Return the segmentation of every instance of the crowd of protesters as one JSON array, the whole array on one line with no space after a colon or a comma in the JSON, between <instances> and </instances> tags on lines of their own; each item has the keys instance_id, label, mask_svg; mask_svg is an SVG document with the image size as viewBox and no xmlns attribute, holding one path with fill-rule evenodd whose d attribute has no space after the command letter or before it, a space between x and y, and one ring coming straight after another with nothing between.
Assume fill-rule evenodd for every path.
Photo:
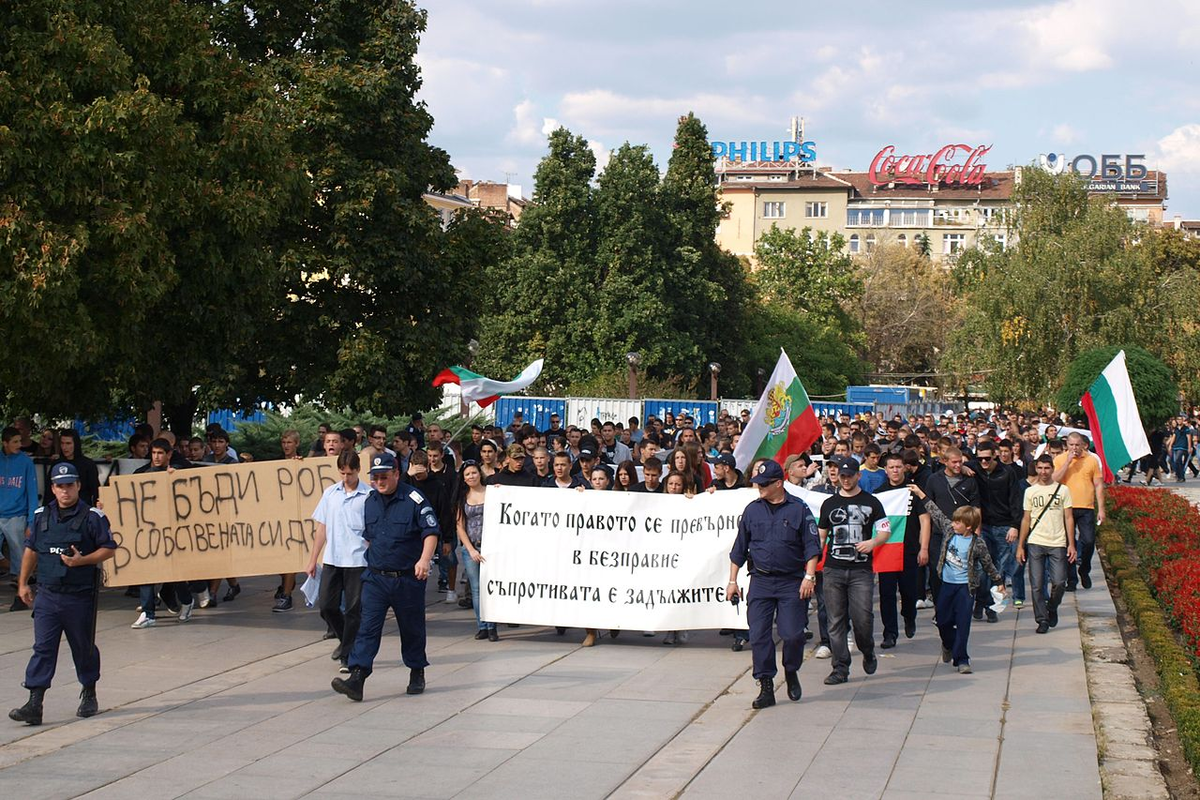
<instances>
[{"instance_id":1,"label":"crowd of protesters","mask_svg":"<svg viewBox=\"0 0 1200 800\"><path fill-rule=\"evenodd\" d=\"M909 487L913 497L903 571L877 578L883 649L897 646L900 632L913 637L918 609L935 607L946 660L970 672L965 638L971 620L998 620L984 572L997 575L1019 608L1031 597L1040 634L1057 624L1057 607L1065 591L1090 587L1096 525L1105 517L1098 459L1088 451L1088 439L1059 415L996 411L886 418L879 414L821 418L821 435L808 452L790 456L782 466L787 482L812 491L848 496ZM479 566L483 559L483 504L488 486L503 485L567 489L694 495L749 486L733 456L750 410L702 425L688 415L592 421L589 427L566 426L553 414L544 430L526 423L518 412L507 427L474 425L465 441L451 441L445 430L416 416L403 431L367 424L339 430L323 424L316 440L306 446L296 430L281 435L279 458L336 457L343 481L328 490L313 518L321 524L308 574L322 573L319 607L327 625L326 637L340 640L333 656L344 663L357 626L358 574L365 565L350 508L371 490L358 481L359 465L387 452L396 460L400 475L435 509L441 534L437 563L438 588L447 603L474 611L478 639L499 640L497 624L480 616ZM98 466L83 454L77 431L46 429L34 437L26 419L4 430L4 454L0 469L0 519L11 575L16 576L23 540L39 500L30 455L48 463L69 461L80 474L81 500L94 506L99 489ZM141 471L185 469L201 463L231 464L250 459L232 450L227 432L212 425L203 437L179 438L143 427L129 439L129 458L150 459ZM185 623L194 610L236 600L241 589L236 576L131 589L140 602L133 628L154 627L160 606ZM845 662L844 652L874 644L872 603L855 602L827 607L820 576L813 600L818 617L816 657ZM1200 425L1183 418L1150 436L1154 453L1129 469L1128 481L1139 467L1149 483L1169 467L1179 481L1197 470ZM272 610L292 611L296 575L281 575ZM582 643L587 647L620 632L587 630ZM689 641L686 631L667 631L662 643L678 646ZM733 637L734 651L746 645L746 631L721 631ZM18 596L11 610L26 608Z\"/></svg>"}]
</instances>

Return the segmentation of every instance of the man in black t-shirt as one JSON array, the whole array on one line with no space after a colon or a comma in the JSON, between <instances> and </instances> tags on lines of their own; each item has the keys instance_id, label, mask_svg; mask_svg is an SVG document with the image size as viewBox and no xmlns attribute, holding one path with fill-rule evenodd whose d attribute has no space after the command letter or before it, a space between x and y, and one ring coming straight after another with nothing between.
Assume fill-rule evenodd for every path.
<instances>
[{"instance_id":1,"label":"man in black t-shirt","mask_svg":"<svg viewBox=\"0 0 1200 800\"><path fill-rule=\"evenodd\" d=\"M931 519L923 501L911 495L903 548L903 569L899 572L883 572L879 573L880 612L883 625L883 649L895 647L899 634L896 607L896 593L899 588L905 637L911 639L916 633L916 604L918 599L923 599L923 593L919 593L920 567L927 565L929 560L929 544L931 533ZM887 482L879 491L903 489L910 483L903 453L890 453L884 458L883 463Z\"/></svg>"},{"instance_id":2,"label":"man in black t-shirt","mask_svg":"<svg viewBox=\"0 0 1200 800\"><path fill-rule=\"evenodd\" d=\"M831 673L824 681L828 686L847 682L851 660L847 636L848 628L852 622L856 645L863 656L863 670L869 675L876 671L877 661L874 651L873 612L874 577L871 552L890 538L890 524L879 500L861 489L858 483L859 463L851 457L846 457L838 465L839 491L824 502L818 524L818 533L825 555L823 587L833 656Z\"/></svg>"}]
</instances>

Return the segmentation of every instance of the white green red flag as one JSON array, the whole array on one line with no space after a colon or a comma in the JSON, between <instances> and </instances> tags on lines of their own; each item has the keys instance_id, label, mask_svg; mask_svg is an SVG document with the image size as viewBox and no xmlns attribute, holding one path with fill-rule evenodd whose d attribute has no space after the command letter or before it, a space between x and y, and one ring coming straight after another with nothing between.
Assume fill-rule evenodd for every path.
<instances>
[{"instance_id":1,"label":"white green red flag","mask_svg":"<svg viewBox=\"0 0 1200 800\"><path fill-rule=\"evenodd\" d=\"M449 383L460 384L464 401L476 403L482 407L486 407L496 401L500 396L521 391L535 382L539 377L543 367L544 359L538 359L529 365L512 381L497 381L480 375L460 366L454 366L443 370L434 378L432 385L436 387Z\"/></svg>"},{"instance_id":2,"label":"white green red flag","mask_svg":"<svg viewBox=\"0 0 1200 800\"><path fill-rule=\"evenodd\" d=\"M1094 444L1103 467L1104 480L1111 483L1114 479L1114 473L1131 462L1150 453L1150 447L1141 420L1126 365L1124 350L1117 354L1079 401L1087 417Z\"/></svg>"},{"instance_id":3,"label":"white green red flag","mask_svg":"<svg viewBox=\"0 0 1200 800\"><path fill-rule=\"evenodd\" d=\"M906 528L911 502L911 492L906 488L882 491L874 495L880 502L887 516L886 525L890 528L890 536L882 546L874 550L872 556L872 568L875 573L890 572L899 572L903 570L904 539L908 532ZM785 481L784 485L786 490L806 503L815 518L819 520L822 505L831 495L802 488ZM876 534L886 523L882 520L876 523ZM819 568L823 568L825 555L823 551ZM913 531L911 535L919 537L919 531Z\"/></svg>"},{"instance_id":4,"label":"white green red flag","mask_svg":"<svg viewBox=\"0 0 1200 800\"><path fill-rule=\"evenodd\" d=\"M738 469L745 473L753 461L759 458L771 459L782 465L789 455L805 452L820 436L820 426L807 394L785 352L781 350L781 354L762 395L755 407L748 424L742 433L734 454Z\"/></svg>"}]
</instances>

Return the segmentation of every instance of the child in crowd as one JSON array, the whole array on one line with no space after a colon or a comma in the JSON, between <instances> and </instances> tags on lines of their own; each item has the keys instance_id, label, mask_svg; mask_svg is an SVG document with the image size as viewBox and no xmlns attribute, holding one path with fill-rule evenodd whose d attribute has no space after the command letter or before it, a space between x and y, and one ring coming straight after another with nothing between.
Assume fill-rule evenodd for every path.
<instances>
[{"instance_id":1,"label":"child in crowd","mask_svg":"<svg viewBox=\"0 0 1200 800\"><path fill-rule=\"evenodd\" d=\"M944 536L942 549L937 567L943 583L937 600L937 623L942 643L942 659L944 663L952 662L960 674L972 673L967 647L975 595L980 581L980 569L986 571L988 577L1004 591L1003 577L995 567L985 543L977 536L981 521L980 510L972 506L960 506L954 512L950 522L952 535Z\"/></svg>"}]
</instances>

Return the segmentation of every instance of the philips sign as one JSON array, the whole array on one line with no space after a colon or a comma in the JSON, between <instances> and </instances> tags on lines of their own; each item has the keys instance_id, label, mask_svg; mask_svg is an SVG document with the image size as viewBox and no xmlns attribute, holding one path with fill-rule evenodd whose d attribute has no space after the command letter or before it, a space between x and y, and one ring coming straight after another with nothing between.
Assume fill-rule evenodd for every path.
<instances>
[{"instance_id":1,"label":"philips sign","mask_svg":"<svg viewBox=\"0 0 1200 800\"><path fill-rule=\"evenodd\" d=\"M735 162L748 162L763 161L808 163L814 161L816 156L814 141L776 141L772 142L760 141L736 141L722 142L718 141L711 144L713 159L725 158Z\"/></svg>"}]
</instances>

